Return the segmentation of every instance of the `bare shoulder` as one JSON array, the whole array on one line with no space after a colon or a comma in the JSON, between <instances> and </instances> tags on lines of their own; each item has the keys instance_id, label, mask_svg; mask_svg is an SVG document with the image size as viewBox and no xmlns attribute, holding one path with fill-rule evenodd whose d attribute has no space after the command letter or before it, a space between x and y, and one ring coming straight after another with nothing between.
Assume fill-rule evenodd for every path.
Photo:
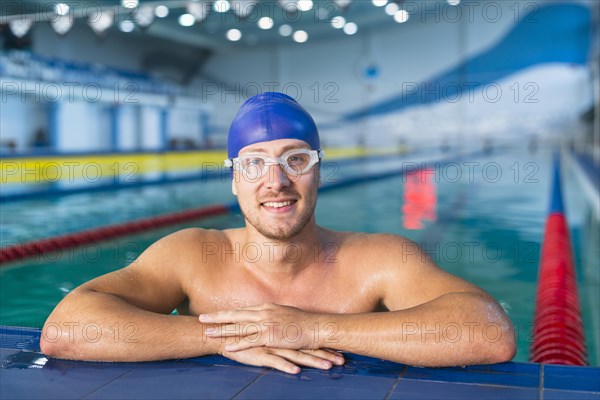
<instances>
[{"instance_id":1,"label":"bare shoulder","mask_svg":"<svg viewBox=\"0 0 600 400\"><path fill-rule=\"evenodd\" d=\"M416 243L409 239L400 235L385 233L338 232L341 238L340 245L359 260L368 260L370 265L379 268L391 268L396 269L402 265L414 266L418 264L423 264L435 265L427 255Z\"/></svg>"},{"instance_id":2,"label":"bare shoulder","mask_svg":"<svg viewBox=\"0 0 600 400\"><path fill-rule=\"evenodd\" d=\"M340 249L347 266L363 277L369 277L370 281L375 287L380 288L384 305L389 309L394 310L408 308L425 302L450 292L462 292L467 291L483 293L480 288L446 271L438 266L421 247L411 240L399 235L383 233L366 234L366 233L340 232Z\"/></svg>"},{"instance_id":3,"label":"bare shoulder","mask_svg":"<svg viewBox=\"0 0 600 400\"><path fill-rule=\"evenodd\" d=\"M367 276L378 276L384 279L389 279L390 274L396 275L409 272L410 269L418 268L423 264L430 268L437 268L432 260L422 251L418 245L409 239L399 235L384 233L374 233L322 230L325 239L321 241L327 253L332 253L334 248L336 253L329 256L335 255L335 259L341 261L340 265L346 273L357 274L363 278Z\"/></svg>"},{"instance_id":4,"label":"bare shoulder","mask_svg":"<svg viewBox=\"0 0 600 400\"><path fill-rule=\"evenodd\" d=\"M154 263L159 260L163 260L167 257L170 264L180 261L188 261L190 257L195 258L208 244L227 240L226 232L212 229L192 228L187 228L170 234L160 239L151 245L139 258L140 261L145 262Z\"/></svg>"},{"instance_id":5,"label":"bare shoulder","mask_svg":"<svg viewBox=\"0 0 600 400\"><path fill-rule=\"evenodd\" d=\"M140 308L158 313L169 313L186 299L188 291L187 284L194 277L201 279L209 273L203 272L209 270L202 267L202 259L201 252L203 243L212 240L219 240L223 233L216 231L193 228L181 230L168 235L155 242L144 251L139 257L126 267L98 277L82 285L77 290L91 290L115 295Z\"/></svg>"}]
</instances>

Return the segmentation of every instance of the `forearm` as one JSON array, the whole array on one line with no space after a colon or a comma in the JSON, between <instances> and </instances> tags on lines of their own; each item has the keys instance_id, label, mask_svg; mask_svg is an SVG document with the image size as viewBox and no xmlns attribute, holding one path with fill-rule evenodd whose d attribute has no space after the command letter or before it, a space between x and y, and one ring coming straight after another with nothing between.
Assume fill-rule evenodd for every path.
<instances>
[{"instance_id":1,"label":"forearm","mask_svg":"<svg viewBox=\"0 0 600 400\"><path fill-rule=\"evenodd\" d=\"M429 302L407 310L364 314L336 314L319 316L319 332L321 346L413 365L436 366L479 364L507 361L513 357L515 352L514 333L510 321L498 304L482 295L474 293L451 293Z\"/></svg>"},{"instance_id":2,"label":"forearm","mask_svg":"<svg viewBox=\"0 0 600 400\"><path fill-rule=\"evenodd\" d=\"M49 356L67 359L106 361L145 361L191 357L218 353L220 342L207 339L203 333L206 326L200 323L196 317L166 315L143 310L128 303L116 296L104 293L87 290L71 293L51 314L45 324L40 341L42 351Z\"/></svg>"}]
</instances>

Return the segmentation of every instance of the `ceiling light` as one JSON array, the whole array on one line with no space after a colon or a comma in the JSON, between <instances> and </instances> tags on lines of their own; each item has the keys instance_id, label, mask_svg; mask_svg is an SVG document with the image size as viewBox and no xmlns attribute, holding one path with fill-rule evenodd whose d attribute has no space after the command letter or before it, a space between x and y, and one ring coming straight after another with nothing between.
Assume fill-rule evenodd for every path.
<instances>
[{"instance_id":1,"label":"ceiling light","mask_svg":"<svg viewBox=\"0 0 600 400\"><path fill-rule=\"evenodd\" d=\"M273 27L274 23L273 19L265 16L265 17L260 18L257 23L259 28L265 30L270 29Z\"/></svg>"},{"instance_id":2,"label":"ceiling light","mask_svg":"<svg viewBox=\"0 0 600 400\"><path fill-rule=\"evenodd\" d=\"M187 9L188 13L192 15L196 21L203 21L208 15L210 11L210 3L203 1L201 2L192 2L187 5Z\"/></svg>"},{"instance_id":3,"label":"ceiling light","mask_svg":"<svg viewBox=\"0 0 600 400\"><path fill-rule=\"evenodd\" d=\"M194 24L196 21L195 17L191 14L184 14L179 17L178 22L181 26L188 27L194 25Z\"/></svg>"},{"instance_id":4,"label":"ceiling light","mask_svg":"<svg viewBox=\"0 0 600 400\"><path fill-rule=\"evenodd\" d=\"M334 29L341 29L345 25L346 21L344 17L341 16L337 16L332 19L331 23Z\"/></svg>"},{"instance_id":5,"label":"ceiling light","mask_svg":"<svg viewBox=\"0 0 600 400\"><path fill-rule=\"evenodd\" d=\"M68 16L60 16L50 21L50 23L55 32L61 35L65 34L70 30L74 23L73 19Z\"/></svg>"},{"instance_id":6,"label":"ceiling light","mask_svg":"<svg viewBox=\"0 0 600 400\"><path fill-rule=\"evenodd\" d=\"M302 30L297 30L299 31L294 32L293 36L293 40L297 42L298 43L303 43L307 41L308 37L308 33Z\"/></svg>"},{"instance_id":7,"label":"ceiling light","mask_svg":"<svg viewBox=\"0 0 600 400\"><path fill-rule=\"evenodd\" d=\"M341 8L345 8L349 6L351 4L352 0L334 0L335 4L339 7Z\"/></svg>"},{"instance_id":8,"label":"ceiling light","mask_svg":"<svg viewBox=\"0 0 600 400\"><path fill-rule=\"evenodd\" d=\"M287 24L286 24L279 26L279 34L282 36L287 37L291 35L293 31L291 26Z\"/></svg>"},{"instance_id":9,"label":"ceiling light","mask_svg":"<svg viewBox=\"0 0 600 400\"><path fill-rule=\"evenodd\" d=\"M390 3L385 6L385 11L388 15L392 16L399 10L399 6L395 3Z\"/></svg>"},{"instance_id":10,"label":"ceiling light","mask_svg":"<svg viewBox=\"0 0 600 400\"><path fill-rule=\"evenodd\" d=\"M394 15L394 20L399 23L405 23L409 18L409 13L405 10L398 10Z\"/></svg>"},{"instance_id":11,"label":"ceiling light","mask_svg":"<svg viewBox=\"0 0 600 400\"><path fill-rule=\"evenodd\" d=\"M358 28L356 24L352 22L351 22L344 24L343 31L348 35L353 35L357 32Z\"/></svg>"},{"instance_id":12,"label":"ceiling light","mask_svg":"<svg viewBox=\"0 0 600 400\"><path fill-rule=\"evenodd\" d=\"M135 27L135 25L132 21L128 20L122 20L119 25L119 29L123 32L128 33L133 31Z\"/></svg>"},{"instance_id":13,"label":"ceiling light","mask_svg":"<svg viewBox=\"0 0 600 400\"><path fill-rule=\"evenodd\" d=\"M121 3L124 8L126 8L130 9L135 8L138 6L139 2L138 0L122 0Z\"/></svg>"},{"instance_id":14,"label":"ceiling light","mask_svg":"<svg viewBox=\"0 0 600 400\"><path fill-rule=\"evenodd\" d=\"M456 6L460 4L461 0L447 0L448 4L452 6Z\"/></svg>"},{"instance_id":15,"label":"ceiling light","mask_svg":"<svg viewBox=\"0 0 600 400\"><path fill-rule=\"evenodd\" d=\"M381 7L385 6L388 2L388 0L372 0L373 5L377 7Z\"/></svg>"},{"instance_id":16,"label":"ceiling light","mask_svg":"<svg viewBox=\"0 0 600 400\"><path fill-rule=\"evenodd\" d=\"M135 22L140 26L145 28L149 26L154 20L155 15L154 14L154 7L147 5L143 5L135 12L134 16Z\"/></svg>"},{"instance_id":17,"label":"ceiling light","mask_svg":"<svg viewBox=\"0 0 600 400\"><path fill-rule=\"evenodd\" d=\"M311 0L298 0L297 5L298 9L301 11L305 12L311 10L313 7L313 1Z\"/></svg>"},{"instance_id":18,"label":"ceiling light","mask_svg":"<svg viewBox=\"0 0 600 400\"><path fill-rule=\"evenodd\" d=\"M251 14L255 7L257 0L230 0L231 7L236 15L242 18L246 18L247 16Z\"/></svg>"},{"instance_id":19,"label":"ceiling light","mask_svg":"<svg viewBox=\"0 0 600 400\"><path fill-rule=\"evenodd\" d=\"M231 41L238 41L241 39L242 35L241 31L237 29L229 29L226 34L227 39Z\"/></svg>"},{"instance_id":20,"label":"ceiling light","mask_svg":"<svg viewBox=\"0 0 600 400\"><path fill-rule=\"evenodd\" d=\"M160 18L164 18L168 16L169 12L169 8L163 5L160 5L156 7L154 11L156 17Z\"/></svg>"},{"instance_id":21,"label":"ceiling light","mask_svg":"<svg viewBox=\"0 0 600 400\"><path fill-rule=\"evenodd\" d=\"M57 3L55 6L55 11L57 15L64 16L68 14L70 8L67 4L63 3Z\"/></svg>"},{"instance_id":22,"label":"ceiling light","mask_svg":"<svg viewBox=\"0 0 600 400\"><path fill-rule=\"evenodd\" d=\"M221 13L228 12L231 7L231 6L228 0L218 0L213 3L213 7L214 11Z\"/></svg>"},{"instance_id":23,"label":"ceiling light","mask_svg":"<svg viewBox=\"0 0 600 400\"><path fill-rule=\"evenodd\" d=\"M21 38L25 36L30 29L33 23L34 22L30 19L17 18L19 19L14 19L9 21L9 27L14 36Z\"/></svg>"},{"instance_id":24,"label":"ceiling light","mask_svg":"<svg viewBox=\"0 0 600 400\"><path fill-rule=\"evenodd\" d=\"M98 13L97 18L92 18L91 15L88 19L88 23L92 29L96 34L100 34L104 32L104 31L112 26L114 19L114 11L110 10L105 10Z\"/></svg>"}]
</instances>

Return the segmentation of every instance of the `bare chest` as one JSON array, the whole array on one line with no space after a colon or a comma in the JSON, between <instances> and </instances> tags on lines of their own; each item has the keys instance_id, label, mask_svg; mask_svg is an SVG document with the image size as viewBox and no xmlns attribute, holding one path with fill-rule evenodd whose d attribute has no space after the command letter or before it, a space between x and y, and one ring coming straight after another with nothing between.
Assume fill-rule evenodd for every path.
<instances>
[{"instance_id":1,"label":"bare chest","mask_svg":"<svg viewBox=\"0 0 600 400\"><path fill-rule=\"evenodd\" d=\"M237 309L271 302L273 303L297 307L310 312L333 313L351 313L368 312L377 310L379 305L379 298L376 292L368 282L361 281L360 277L342 277L335 273L319 275L294 282L281 282L277 284L266 286L258 282L233 274L212 280L208 283L191 284L188 290L188 313L192 315L217 311Z\"/></svg>"}]
</instances>

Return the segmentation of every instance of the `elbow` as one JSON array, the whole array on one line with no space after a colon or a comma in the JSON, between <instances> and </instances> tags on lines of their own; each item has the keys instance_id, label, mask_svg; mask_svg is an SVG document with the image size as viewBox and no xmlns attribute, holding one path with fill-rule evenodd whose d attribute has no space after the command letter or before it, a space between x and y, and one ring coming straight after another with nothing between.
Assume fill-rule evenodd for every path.
<instances>
[{"instance_id":1,"label":"elbow","mask_svg":"<svg viewBox=\"0 0 600 400\"><path fill-rule=\"evenodd\" d=\"M481 340L477 340L469 345L469 349L465 353L469 355L463 361L464 365L489 364L494 364L508 362L512 360L516 353L516 342L511 330L505 330L503 329L500 336L493 338L487 337L482 333L483 338Z\"/></svg>"},{"instance_id":2,"label":"elbow","mask_svg":"<svg viewBox=\"0 0 600 400\"><path fill-rule=\"evenodd\" d=\"M487 354L487 358L486 362L491 364L496 363L510 362L515 357L517 349L515 331L511 323L507 318L501 323L496 325L498 328L499 334L494 338L484 333L484 339L486 350L483 354Z\"/></svg>"},{"instance_id":3,"label":"elbow","mask_svg":"<svg viewBox=\"0 0 600 400\"><path fill-rule=\"evenodd\" d=\"M483 354L486 356L477 363L486 364L495 364L499 363L510 362L514 357L516 353L516 344L512 341L502 341L489 346Z\"/></svg>"},{"instance_id":4,"label":"elbow","mask_svg":"<svg viewBox=\"0 0 600 400\"><path fill-rule=\"evenodd\" d=\"M515 356L517 351L516 334L515 329L510 319L500 304L495 301L490 301L485 308L486 310L487 322L483 329L483 337L487 342L488 353L490 357L489 363L499 363L511 361Z\"/></svg>"},{"instance_id":5,"label":"elbow","mask_svg":"<svg viewBox=\"0 0 600 400\"><path fill-rule=\"evenodd\" d=\"M46 356L56 358L57 356L57 346L46 338L45 339L44 331L42 331L42 332L39 343L41 352Z\"/></svg>"},{"instance_id":6,"label":"elbow","mask_svg":"<svg viewBox=\"0 0 600 400\"><path fill-rule=\"evenodd\" d=\"M507 329L503 330L503 334L501 339L494 348L492 355L492 363L496 363L509 362L515 357L517 348L516 341L513 329Z\"/></svg>"},{"instance_id":7,"label":"elbow","mask_svg":"<svg viewBox=\"0 0 600 400\"><path fill-rule=\"evenodd\" d=\"M46 356L55 358L59 357L60 352L59 347L60 347L58 343L61 340L56 340L49 338L48 333L48 327L49 326L45 325L42 330L39 343L41 352Z\"/></svg>"},{"instance_id":8,"label":"elbow","mask_svg":"<svg viewBox=\"0 0 600 400\"><path fill-rule=\"evenodd\" d=\"M46 324L42 330L39 343L41 352L45 355L52 358L59 358L68 359L70 354L75 354L74 349L75 343L62 336L55 328L56 324Z\"/></svg>"}]
</instances>

